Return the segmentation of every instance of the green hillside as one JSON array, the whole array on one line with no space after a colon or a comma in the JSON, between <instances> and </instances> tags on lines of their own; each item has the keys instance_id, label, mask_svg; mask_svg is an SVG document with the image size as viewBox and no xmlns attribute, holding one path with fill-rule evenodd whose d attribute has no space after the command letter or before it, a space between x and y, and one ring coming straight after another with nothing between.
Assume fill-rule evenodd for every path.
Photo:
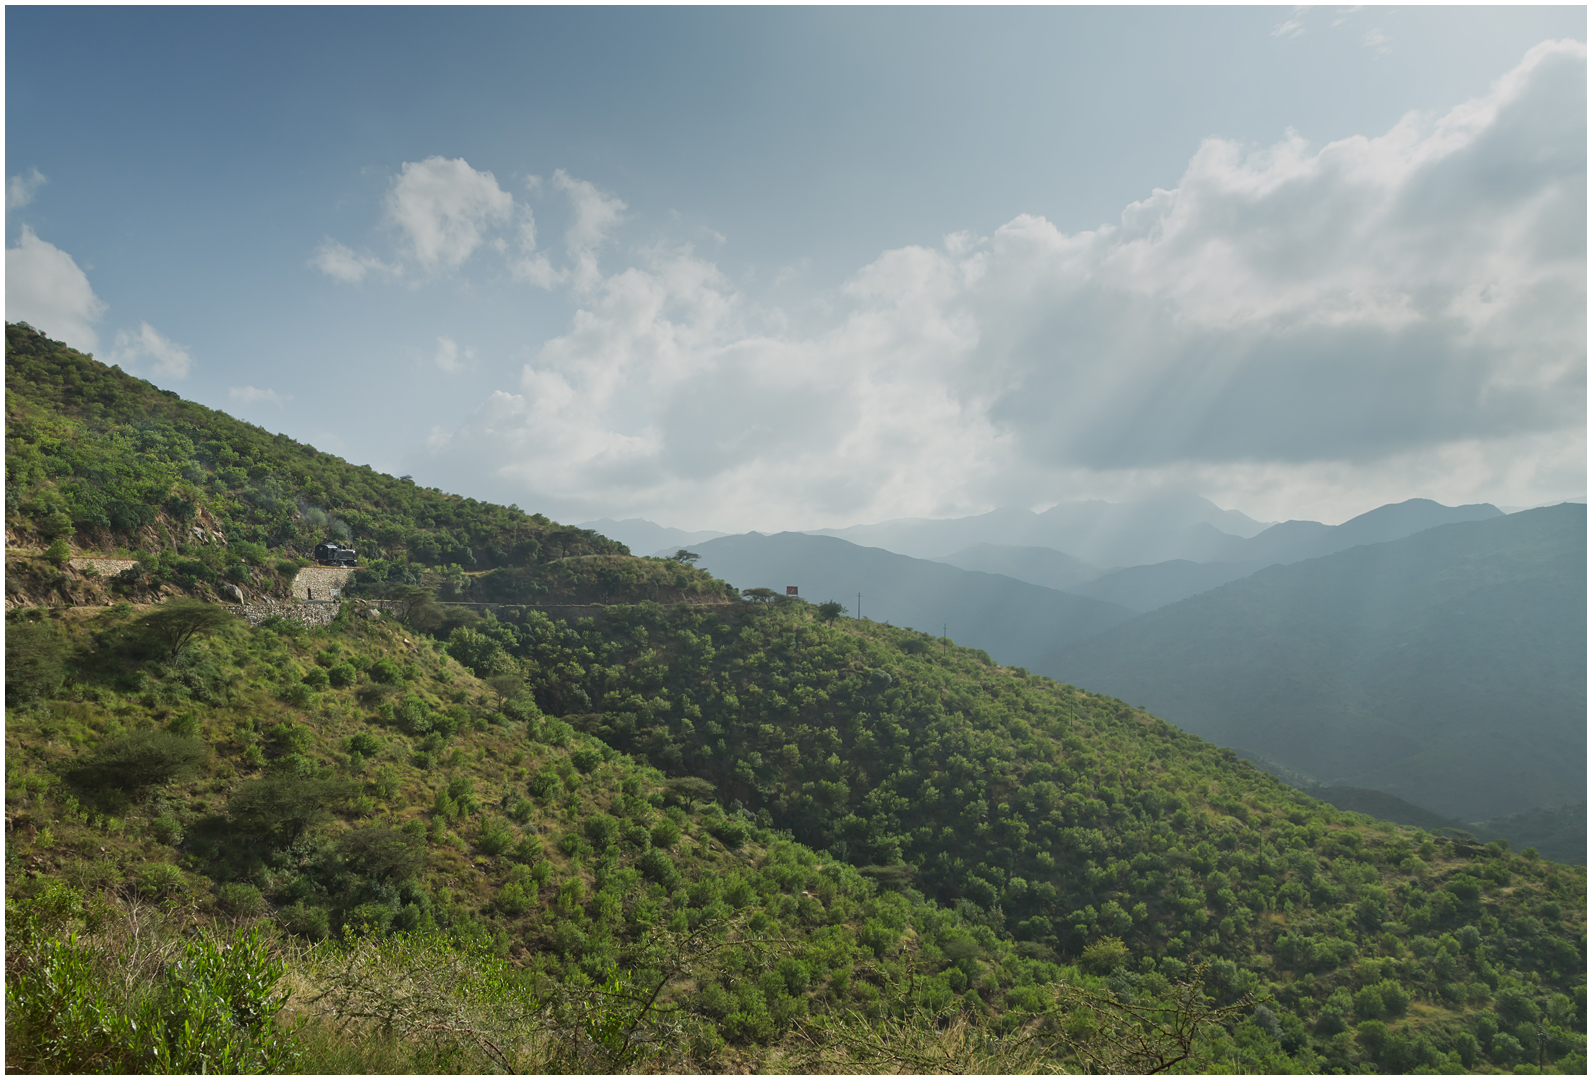
<instances>
[{"instance_id":1,"label":"green hillside","mask_svg":"<svg viewBox=\"0 0 1592 1080\"><path fill-rule=\"evenodd\" d=\"M1469 822L1584 800L1586 788L1586 507L1567 504L1439 527L1397 541L1367 545L1314 560L1267 569L1061 648L1039 670L1139 703L1203 738L1254 753L1327 784L1382 790L1441 815Z\"/></svg>"},{"instance_id":2,"label":"green hillside","mask_svg":"<svg viewBox=\"0 0 1592 1080\"><path fill-rule=\"evenodd\" d=\"M249 501L217 480L202 445L248 438L313 468L330 497L364 472L167 396L34 335L14 366L8 349L8 456L30 467L7 506L7 1067L22 1071L1585 1071L1585 873L1503 845L1468 845L1337 810L1122 702L1004 667L967 648L799 602L734 600L723 583L673 561L634 558L555 523L378 479L288 514L273 544ZM281 579L330 512L348 523L355 546L378 554L328 627L308 629L289 618L250 625L194 599L242 576L253 589ZM427 536L487 546L492 521L532 530L537 544L475 568L419 558ZM46 557L46 544L139 555L138 580L95 582ZM200 439L167 462L138 449L156 397ZM57 508L128 499L135 484L158 510L149 521L119 532ZM228 543L203 543L174 524L201 520ZM185 520L166 504L181 483L195 509ZM92 457L60 455L51 446L96 444Z\"/></svg>"}]
</instances>

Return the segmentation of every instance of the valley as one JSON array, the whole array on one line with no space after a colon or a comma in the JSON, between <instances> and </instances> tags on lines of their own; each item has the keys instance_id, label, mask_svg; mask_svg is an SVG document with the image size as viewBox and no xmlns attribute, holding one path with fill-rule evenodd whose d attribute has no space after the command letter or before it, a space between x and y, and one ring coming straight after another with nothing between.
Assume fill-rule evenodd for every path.
<instances>
[{"instance_id":1,"label":"valley","mask_svg":"<svg viewBox=\"0 0 1592 1080\"><path fill-rule=\"evenodd\" d=\"M1284 767L1276 696L1320 674L1297 661L1265 698L1239 662L1290 659L1245 637L1252 626L1291 629L1271 598L1306 595L1323 622L1304 631L1343 647L1367 674L1350 737L1370 748L1378 707L1409 716L1435 683L1404 683L1383 658L1391 641L1457 687L1422 733L1450 718L1445 762L1476 746L1511 764L1478 807L1551 838L1565 823L1511 802L1508 784L1549 765L1486 739L1484 716L1502 708L1564 758L1553 723L1574 674L1573 593L1563 579L1584 529L1584 507L1485 516L1258 572L1149 613L980 571L809 534L709 538L690 545L698 560L638 555L599 533L392 478L193 404L16 325L7 326L7 1057L14 1069L327 1072L958 1071L1585 1071L1586 871L1501 839L1484 843L1341 809L1285 783L1157 710L1095 644L1117 634L1125 652L1182 632L1142 664L1186 680L1225 651L1222 719ZM362 554L326 626L290 617L312 548L340 525ZM227 585L289 607L254 627L221 608ZM1111 1032L1142 1015L1182 1025L1183 1041L1158 1029L1130 1054ZM1515 638L1496 697L1482 696L1493 625ZM90 575L73 558L131 561L126 574ZM1170 532L1219 531L1195 505ZM1534 628L1516 614L1528 601L1558 614ZM1564 770L1547 773L1568 802L1585 794ZM192 521L225 544L195 541Z\"/></svg>"}]
</instances>

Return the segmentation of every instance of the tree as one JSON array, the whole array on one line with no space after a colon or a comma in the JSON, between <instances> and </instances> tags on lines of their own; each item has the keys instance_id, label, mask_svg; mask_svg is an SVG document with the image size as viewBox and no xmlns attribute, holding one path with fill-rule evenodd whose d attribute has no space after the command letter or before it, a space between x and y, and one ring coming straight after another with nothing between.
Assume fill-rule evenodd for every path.
<instances>
[{"instance_id":1,"label":"tree","mask_svg":"<svg viewBox=\"0 0 1592 1080\"><path fill-rule=\"evenodd\" d=\"M12 703L52 694L61 686L65 673L65 653L59 636L51 624L36 622L28 623L14 622L7 627L5 638L5 676L7 697Z\"/></svg>"},{"instance_id":2,"label":"tree","mask_svg":"<svg viewBox=\"0 0 1592 1080\"><path fill-rule=\"evenodd\" d=\"M64 539L56 539L48 548L44 554L44 558L58 568L66 564L71 556L70 548Z\"/></svg>"},{"instance_id":3,"label":"tree","mask_svg":"<svg viewBox=\"0 0 1592 1080\"><path fill-rule=\"evenodd\" d=\"M134 789L165 783L192 775L197 772L209 752L201 740L164 731L145 731L109 739L77 761L67 773L68 779L87 789L113 788Z\"/></svg>"},{"instance_id":4,"label":"tree","mask_svg":"<svg viewBox=\"0 0 1592 1080\"><path fill-rule=\"evenodd\" d=\"M700 558L699 554L680 548L674 555L670 557L670 561L672 561L683 564L690 564L696 562Z\"/></svg>"},{"instance_id":5,"label":"tree","mask_svg":"<svg viewBox=\"0 0 1592 1080\"><path fill-rule=\"evenodd\" d=\"M518 696L524 688L524 679L517 674L509 673L492 676L484 680L487 685L497 696L500 709L510 699Z\"/></svg>"},{"instance_id":6,"label":"tree","mask_svg":"<svg viewBox=\"0 0 1592 1080\"><path fill-rule=\"evenodd\" d=\"M418 632L430 632L441 625L443 617L442 609L436 602L434 590L425 586L402 586L390 593L390 599L397 601L396 616L409 628Z\"/></svg>"},{"instance_id":7,"label":"tree","mask_svg":"<svg viewBox=\"0 0 1592 1080\"><path fill-rule=\"evenodd\" d=\"M225 608L187 597L174 597L142 617L141 624L167 645L172 660L196 636L210 633L231 621L235 617Z\"/></svg>"},{"instance_id":8,"label":"tree","mask_svg":"<svg viewBox=\"0 0 1592 1080\"><path fill-rule=\"evenodd\" d=\"M821 620L827 623L832 622L846 612L844 606L838 602L831 600L818 605L818 613Z\"/></svg>"},{"instance_id":9,"label":"tree","mask_svg":"<svg viewBox=\"0 0 1592 1080\"><path fill-rule=\"evenodd\" d=\"M741 590L742 596L755 602L766 603L773 601L777 594L771 589L764 586Z\"/></svg>"}]
</instances>

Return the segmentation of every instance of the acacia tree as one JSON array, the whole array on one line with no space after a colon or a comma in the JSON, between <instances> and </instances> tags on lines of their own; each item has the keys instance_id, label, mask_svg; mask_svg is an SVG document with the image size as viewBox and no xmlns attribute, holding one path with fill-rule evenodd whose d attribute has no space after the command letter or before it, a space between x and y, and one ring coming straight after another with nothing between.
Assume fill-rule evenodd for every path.
<instances>
[{"instance_id":1,"label":"acacia tree","mask_svg":"<svg viewBox=\"0 0 1592 1080\"><path fill-rule=\"evenodd\" d=\"M170 658L175 659L181 650L198 635L211 633L230 621L234 616L223 607L187 597L173 597L141 618L141 624L168 646Z\"/></svg>"}]
</instances>

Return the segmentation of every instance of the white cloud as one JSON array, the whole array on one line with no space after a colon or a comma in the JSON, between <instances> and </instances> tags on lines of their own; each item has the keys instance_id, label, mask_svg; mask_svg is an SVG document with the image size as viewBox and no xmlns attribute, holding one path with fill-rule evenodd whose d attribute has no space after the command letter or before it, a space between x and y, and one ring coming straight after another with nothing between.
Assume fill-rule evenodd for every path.
<instances>
[{"instance_id":1,"label":"white cloud","mask_svg":"<svg viewBox=\"0 0 1592 1080\"><path fill-rule=\"evenodd\" d=\"M1296 7L1290 17L1272 28L1271 36L1286 39L1297 38L1305 33L1305 27L1302 15L1305 9Z\"/></svg>"},{"instance_id":2,"label":"white cloud","mask_svg":"<svg viewBox=\"0 0 1592 1080\"><path fill-rule=\"evenodd\" d=\"M280 407L285 403L292 400L293 394L281 394L274 390L257 388L250 385L242 387L229 387L228 394L230 399L241 404L250 404L256 402L263 402Z\"/></svg>"},{"instance_id":3,"label":"white cloud","mask_svg":"<svg viewBox=\"0 0 1592 1080\"><path fill-rule=\"evenodd\" d=\"M464 370L475 357L474 349L467 346L462 348L452 339L439 336L437 340L438 346L432 360L440 370L451 374Z\"/></svg>"},{"instance_id":4,"label":"white cloud","mask_svg":"<svg viewBox=\"0 0 1592 1080\"><path fill-rule=\"evenodd\" d=\"M6 249L6 318L11 321L26 321L41 331L81 351L90 352L98 348L98 337L92 326L105 312L106 306L94 293L86 276L69 254L38 238L31 228L23 225L16 247Z\"/></svg>"},{"instance_id":5,"label":"white cloud","mask_svg":"<svg viewBox=\"0 0 1592 1080\"><path fill-rule=\"evenodd\" d=\"M402 269L401 264L388 264L373 256L360 254L336 241L326 238L318 248L311 262L325 274L349 283L359 283L371 272L392 276L401 275Z\"/></svg>"},{"instance_id":6,"label":"white cloud","mask_svg":"<svg viewBox=\"0 0 1592 1080\"><path fill-rule=\"evenodd\" d=\"M447 159L435 155L417 163L404 163L386 198L386 213L402 232L413 257L428 270L455 270L482 244L484 229L507 222L513 214L513 196L502 190L491 172L474 170L464 159Z\"/></svg>"},{"instance_id":7,"label":"white cloud","mask_svg":"<svg viewBox=\"0 0 1592 1080\"><path fill-rule=\"evenodd\" d=\"M622 221L627 205L616 197L603 193L591 182L570 177L562 168L554 173L553 183L570 197L574 217L566 232L566 247L573 263L572 274L576 288L585 291L595 288L601 280L596 251L610 238L613 231Z\"/></svg>"},{"instance_id":8,"label":"white cloud","mask_svg":"<svg viewBox=\"0 0 1592 1080\"><path fill-rule=\"evenodd\" d=\"M1372 51L1374 55L1379 56L1383 55L1390 51L1392 39L1380 29L1374 27L1365 32L1362 38L1362 47Z\"/></svg>"},{"instance_id":9,"label":"white cloud","mask_svg":"<svg viewBox=\"0 0 1592 1080\"><path fill-rule=\"evenodd\" d=\"M581 304L566 333L539 346L514 387L495 393L464 426L428 441L440 465L478 491L487 475L495 496L562 516L647 515L767 528L954 513L1185 486L1266 517L1347 514L1408 496L1529 503L1586 490L1585 46L1562 41L1536 47L1484 97L1435 116L1409 115L1387 132L1312 148L1294 133L1264 149L1213 139L1200 146L1177 185L1126 207L1119 223L1068 235L1040 216L1020 215L982 238L970 233L883 253L830 297L840 315L825 329L789 336L782 312L762 309L689 247L655 247L604 276L595 252L622 224L622 203L585 182L554 174L578 209L566 240Z\"/></svg>"},{"instance_id":10,"label":"white cloud","mask_svg":"<svg viewBox=\"0 0 1592 1080\"><path fill-rule=\"evenodd\" d=\"M186 378L194 362L188 352L162 335L146 322L142 322L136 331L119 330L115 339L115 348L106 360L130 372L154 374L175 380ZM143 361L147 359L152 362L146 366Z\"/></svg>"},{"instance_id":11,"label":"white cloud","mask_svg":"<svg viewBox=\"0 0 1592 1080\"><path fill-rule=\"evenodd\" d=\"M38 189L47 183L47 178L35 166L25 175L17 175L9 178L6 191L6 207L8 211L25 206L31 203Z\"/></svg>"}]
</instances>

